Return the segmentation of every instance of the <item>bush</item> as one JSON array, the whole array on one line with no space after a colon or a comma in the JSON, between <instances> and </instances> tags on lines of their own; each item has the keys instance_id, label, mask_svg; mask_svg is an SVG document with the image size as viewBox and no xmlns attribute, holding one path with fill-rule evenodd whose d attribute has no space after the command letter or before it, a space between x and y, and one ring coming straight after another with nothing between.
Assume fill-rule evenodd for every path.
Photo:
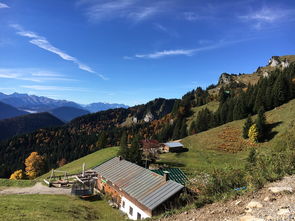
<instances>
[{"instance_id":1,"label":"bush","mask_svg":"<svg viewBox=\"0 0 295 221\"><path fill-rule=\"evenodd\" d=\"M195 202L195 204L194 202L196 208L200 208L207 204L209 204L213 202L214 201L210 198L206 196L202 195L200 195Z\"/></svg>"},{"instance_id":2,"label":"bush","mask_svg":"<svg viewBox=\"0 0 295 221\"><path fill-rule=\"evenodd\" d=\"M9 179L14 180L19 180L24 178L24 174L22 170L18 170L16 171L12 174L11 175Z\"/></svg>"}]
</instances>

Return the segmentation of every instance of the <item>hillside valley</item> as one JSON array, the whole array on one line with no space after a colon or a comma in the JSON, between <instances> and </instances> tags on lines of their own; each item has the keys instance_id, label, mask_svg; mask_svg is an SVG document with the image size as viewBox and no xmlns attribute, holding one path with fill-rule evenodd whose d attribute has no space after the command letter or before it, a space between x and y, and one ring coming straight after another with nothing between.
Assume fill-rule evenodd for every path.
<instances>
[{"instance_id":1,"label":"hillside valley","mask_svg":"<svg viewBox=\"0 0 295 221\"><path fill-rule=\"evenodd\" d=\"M215 89L211 87L206 90L199 88L189 92L180 99L164 99L162 98L151 101L146 104L127 108L121 108L103 111L76 118L64 126L51 129L41 129L25 135L16 137L10 140L1 142L0 147L1 156L0 161L2 176L9 176L12 172L18 168L22 168L24 160L29 154L32 149L36 150L46 158L48 168L56 167L56 163L64 158L69 162L97 150L110 146L115 146L120 144L120 139L123 132L128 133L128 142L130 142L135 135L148 139L153 138L163 142L174 139L180 139L190 135L202 135L202 131L244 118L250 114L253 115L257 113L259 108L263 105L266 110L270 110L288 101L294 97L293 89L294 67L292 63L294 56L283 56L275 59L282 60L289 59L287 67L280 65L272 67L272 62L264 68L274 70L267 76L261 75L259 81L255 84L248 86L242 85L231 82L227 83L219 81L218 85ZM244 149L247 144L243 141L237 142L238 148L236 147L234 142L238 128L228 132L224 131L220 134L215 134L215 138L226 136L227 140L217 148L230 152L237 152ZM6 157L17 156L10 167L4 164ZM213 89L218 91L218 95L210 94ZM282 97L276 97L280 90L282 90ZM261 100L257 98L271 98L272 100ZM248 78L256 75L257 73L245 76ZM21 146L22 152L18 151Z\"/></svg>"}]
</instances>

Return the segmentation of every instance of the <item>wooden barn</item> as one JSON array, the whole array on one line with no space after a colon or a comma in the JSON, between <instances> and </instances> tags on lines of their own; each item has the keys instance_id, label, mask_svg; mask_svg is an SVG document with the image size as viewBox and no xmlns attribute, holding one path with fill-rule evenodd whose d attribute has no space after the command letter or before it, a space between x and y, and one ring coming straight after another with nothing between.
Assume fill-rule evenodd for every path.
<instances>
[{"instance_id":1,"label":"wooden barn","mask_svg":"<svg viewBox=\"0 0 295 221\"><path fill-rule=\"evenodd\" d=\"M179 152L183 151L184 147L183 144L182 144L179 142L169 142L162 144L164 145L163 150L165 152Z\"/></svg>"},{"instance_id":2,"label":"wooden barn","mask_svg":"<svg viewBox=\"0 0 295 221\"><path fill-rule=\"evenodd\" d=\"M135 220L148 218L163 212L163 208L165 208L165 204L172 200L180 193L184 186L174 181L170 180L167 173L163 176L144 168L125 160L120 157L116 157L94 168L98 175L97 184L98 190L112 197L114 202L122 212L128 214L129 219Z\"/></svg>"}]
</instances>

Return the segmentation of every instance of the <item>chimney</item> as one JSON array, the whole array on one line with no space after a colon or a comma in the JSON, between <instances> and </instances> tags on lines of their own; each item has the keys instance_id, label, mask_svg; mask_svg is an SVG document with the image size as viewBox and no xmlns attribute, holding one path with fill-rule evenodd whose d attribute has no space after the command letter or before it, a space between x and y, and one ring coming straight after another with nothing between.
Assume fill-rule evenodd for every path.
<instances>
[{"instance_id":1,"label":"chimney","mask_svg":"<svg viewBox=\"0 0 295 221\"><path fill-rule=\"evenodd\" d=\"M164 178L166 182L169 180L169 176L170 172L166 171L162 171L164 172Z\"/></svg>"},{"instance_id":2,"label":"chimney","mask_svg":"<svg viewBox=\"0 0 295 221\"><path fill-rule=\"evenodd\" d=\"M121 156L119 156L119 161L123 160L123 157Z\"/></svg>"}]
</instances>

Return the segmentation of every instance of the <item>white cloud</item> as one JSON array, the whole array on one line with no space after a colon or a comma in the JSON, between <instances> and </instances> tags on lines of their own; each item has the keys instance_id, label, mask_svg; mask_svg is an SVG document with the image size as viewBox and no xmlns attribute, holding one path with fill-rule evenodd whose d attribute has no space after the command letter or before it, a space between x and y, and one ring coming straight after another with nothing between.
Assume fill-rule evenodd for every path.
<instances>
[{"instance_id":1,"label":"white cloud","mask_svg":"<svg viewBox=\"0 0 295 221\"><path fill-rule=\"evenodd\" d=\"M196 13L194 12L184 12L184 16L185 20L192 21L198 20L202 18Z\"/></svg>"},{"instance_id":2,"label":"white cloud","mask_svg":"<svg viewBox=\"0 0 295 221\"><path fill-rule=\"evenodd\" d=\"M10 26L17 30L17 34L21 36L30 38L31 39L29 42L45 50L53 53L57 55L61 58L68 61L71 61L77 65L78 65L79 69L95 74L104 80L108 79L107 78L101 74L98 74L88 66L79 61L78 59L57 48L50 43L46 38L37 34L33 32L24 30L21 26L17 24L14 24Z\"/></svg>"},{"instance_id":3,"label":"white cloud","mask_svg":"<svg viewBox=\"0 0 295 221\"><path fill-rule=\"evenodd\" d=\"M290 9L276 8L278 7L273 8L269 7L264 7L256 11L251 11L250 13L243 15L239 16L239 18L243 21L248 22L256 29L261 29L265 27L266 25L279 23L294 17L295 15L295 10Z\"/></svg>"},{"instance_id":4,"label":"white cloud","mask_svg":"<svg viewBox=\"0 0 295 221\"><path fill-rule=\"evenodd\" d=\"M153 53L143 54L137 54L132 57L128 56L123 57L124 59L128 58L129 59L136 59L134 58L143 59L158 59L163 57L174 56L192 56L196 53L198 52L211 50L227 46L228 45L237 43L249 40L252 40L250 39L242 39L238 40L232 41L221 40L215 43L197 48L187 49L168 50L158 51ZM208 41L206 42L210 42L212 41Z\"/></svg>"},{"instance_id":5,"label":"white cloud","mask_svg":"<svg viewBox=\"0 0 295 221\"><path fill-rule=\"evenodd\" d=\"M22 69L18 69L12 68L14 69L4 68L0 68L0 78L12 79L17 80L27 81L38 82L57 81L77 81L77 80L69 78L63 75L44 70L30 69L26 68Z\"/></svg>"},{"instance_id":6,"label":"white cloud","mask_svg":"<svg viewBox=\"0 0 295 221\"><path fill-rule=\"evenodd\" d=\"M7 4L3 3L0 2L0 9L3 8L10 8Z\"/></svg>"},{"instance_id":7,"label":"white cloud","mask_svg":"<svg viewBox=\"0 0 295 221\"><path fill-rule=\"evenodd\" d=\"M189 49L187 50L183 49L180 49L176 50L168 50L160 51L148 54L138 54L134 56L137 58L149 58L154 59L163 57L168 56L183 55L190 56L194 54L195 49Z\"/></svg>"},{"instance_id":8,"label":"white cloud","mask_svg":"<svg viewBox=\"0 0 295 221\"><path fill-rule=\"evenodd\" d=\"M167 11L167 7L162 7L167 3L163 0L156 1L132 0L81 0L76 4L80 7L84 7L86 15L91 21L96 21L109 20L121 18L129 19L133 21L138 22L145 20L152 17L160 12Z\"/></svg>"},{"instance_id":9,"label":"white cloud","mask_svg":"<svg viewBox=\"0 0 295 221\"><path fill-rule=\"evenodd\" d=\"M40 91L86 91L88 90L84 88L70 87L56 86L52 86L36 85L21 85L23 86L19 86L23 88L30 89Z\"/></svg>"}]
</instances>

